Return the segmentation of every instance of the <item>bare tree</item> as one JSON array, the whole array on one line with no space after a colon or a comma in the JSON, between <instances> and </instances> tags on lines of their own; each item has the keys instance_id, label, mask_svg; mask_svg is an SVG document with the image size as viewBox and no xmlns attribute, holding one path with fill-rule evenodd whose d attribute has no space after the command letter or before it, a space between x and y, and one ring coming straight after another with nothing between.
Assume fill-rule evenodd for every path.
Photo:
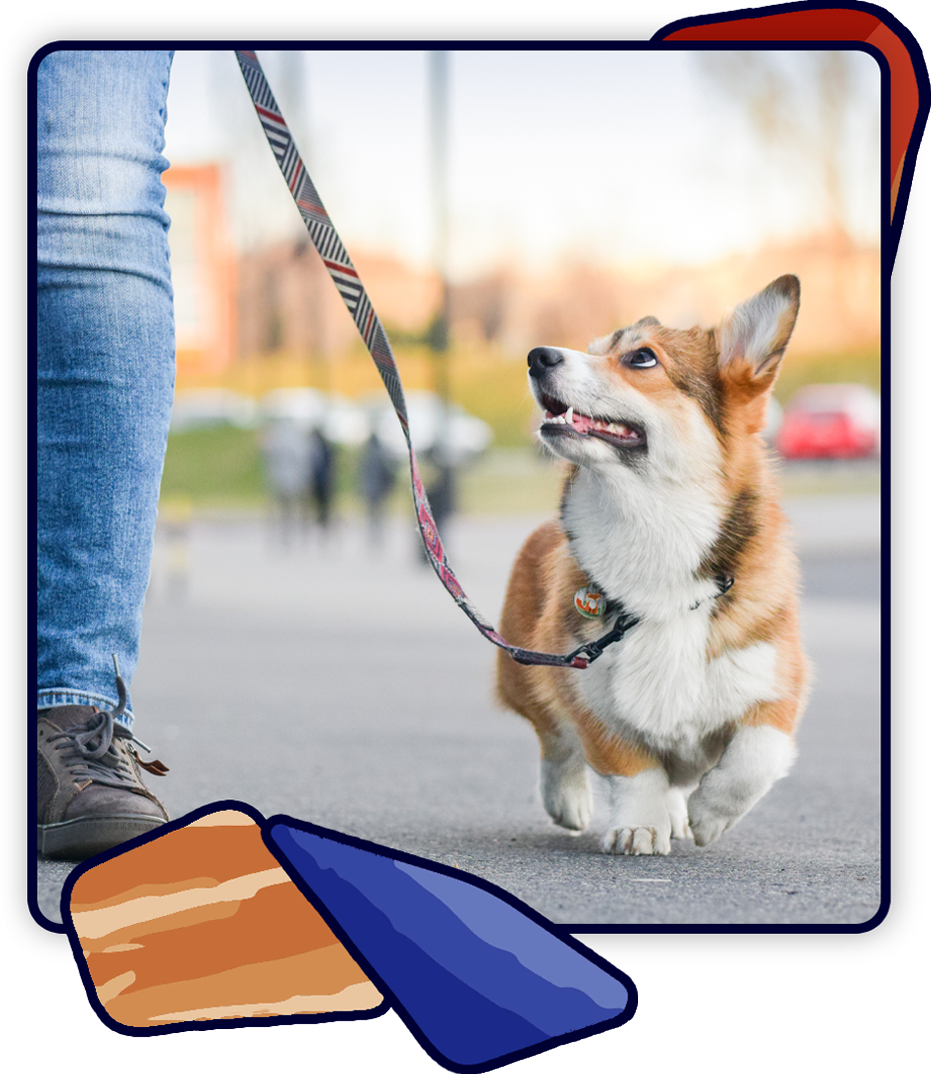
<instances>
[{"instance_id":1,"label":"bare tree","mask_svg":"<svg viewBox=\"0 0 931 1074\"><path fill-rule=\"evenodd\" d=\"M727 51L698 53L698 65L701 75L745 115L761 142L772 151L790 156L793 166L813 169L813 179L821 189L826 228L836 239L849 242L852 234L843 178L851 111L863 104L857 89L857 75L851 55L840 51L808 51L793 54L791 65L775 52Z\"/></svg>"}]
</instances>

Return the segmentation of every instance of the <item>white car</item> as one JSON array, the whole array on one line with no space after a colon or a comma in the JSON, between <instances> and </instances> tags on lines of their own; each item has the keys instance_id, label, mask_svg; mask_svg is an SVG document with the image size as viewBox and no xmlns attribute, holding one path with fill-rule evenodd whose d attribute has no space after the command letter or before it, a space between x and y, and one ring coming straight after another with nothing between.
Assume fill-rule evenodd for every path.
<instances>
[{"instance_id":1,"label":"white car","mask_svg":"<svg viewBox=\"0 0 931 1074\"><path fill-rule=\"evenodd\" d=\"M348 399L311 388L282 388L273 390L264 396L261 403L261 413L265 421L289 420L307 431L318 426L328 441L348 446L358 446L364 442L369 432L368 422L364 411Z\"/></svg>"},{"instance_id":2,"label":"white car","mask_svg":"<svg viewBox=\"0 0 931 1074\"><path fill-rule=\"evenodd\" d=\"M214 389L192 389L178 392L174 400L171 421L171 431L176 432L221 425L229 425L239 428L250 428L256 424L258 419L258 408L252 399L230 389L218 388Z\"/></svg>"},{"instance_id":3,"label":"white car","mask_svg":"<svg viewBox=\"0 0 931 1074\"><path fill-rule=\"evenodd\" d=\"M418 455L431 452L438 457L444 456L455 465L461 465L475 458L488 448L493 439L493 432L488 424L454 403L445 408L442 401L435 393L423 391L406 392L406 403L413 446ZM406 456L407 448L403 433L391 402L386 401L369 408L369 428L376 431L387 450L400 457Z\"/></svg>"}]
</instances>

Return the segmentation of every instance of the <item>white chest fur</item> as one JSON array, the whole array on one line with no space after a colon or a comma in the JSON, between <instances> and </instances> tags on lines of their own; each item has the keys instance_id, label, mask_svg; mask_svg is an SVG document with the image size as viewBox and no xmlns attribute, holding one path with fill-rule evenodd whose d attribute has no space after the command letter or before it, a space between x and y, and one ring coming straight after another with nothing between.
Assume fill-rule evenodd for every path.
<instances>
[{"instance_id":1,"label":"white chest fur","mask_svg":"<svg viewBox=\"0 0 931 1074\"><path fill-rule=\"evenodd\" d=\"M579 679L586 704L610 730L634 729L649 747L687 759L695 754L704 738L723 726L740 718L754 702L776 698L776 651L770 643L758 642L708 661L706 654L710 607L703 606L670 621L637 623L620 643L609 648Z\"/></svg>"},{"instance_id":2,"label":"white chest fur","mask_svg":"<svg viewBox=\"0 0 931 1074\"><path fill-rule=\"evenodd\" d=\"M688 486L674 487L665 482L626 478L625 474L595 477L585 471L578 475L564 506L563 522L570 537L571 552L587 575L611 599L621 601L631 614L653 620L679 619L685 609L717 594L716 580L695 578L704 554L718 536L723 510L707 490Z\"/></svg>"},{"instance_id":3,"label":"white chest fur","mask_svg":"<svg viewBox=\"0 0 931 1074\"><path fill-rule=\"evenodd\" d=\"M685 758L696 757L703 738L741 717L754 702L775 699L776 653L771 644L758 642L708 660L707 648L718 585L715 579L697 577L702 559L717 537L725 507L709 483L688 485L621 476L623 487L607 489L604 474L595 479L583 472L567 499L564 516L574 558L610 599L617 601L640 620L619 643L610 646L592 667L579 675L579 682L586 704L610 730L634 729L649 747Z\"/></svg>"}]
</instances>

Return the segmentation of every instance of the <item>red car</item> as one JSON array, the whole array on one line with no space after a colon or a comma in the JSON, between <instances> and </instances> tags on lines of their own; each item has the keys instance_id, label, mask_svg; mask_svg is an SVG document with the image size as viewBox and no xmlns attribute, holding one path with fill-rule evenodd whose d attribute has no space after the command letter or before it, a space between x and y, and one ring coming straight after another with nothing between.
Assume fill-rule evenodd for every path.
<instances>
[{"instance_id":1,"label":"red car","mask_svg":"<svg viewBox=\"0 0 931 1074\"><path fill-rule=\"evenodd\" d=\"M867 386L854 384L822 384L806 386L798 391L785 409L783 420L775 438L775 445L782 455L789 459L814 458L854 458L873 455L879 449L880 415L880 398Z\"/></svg>"}]
</instances>

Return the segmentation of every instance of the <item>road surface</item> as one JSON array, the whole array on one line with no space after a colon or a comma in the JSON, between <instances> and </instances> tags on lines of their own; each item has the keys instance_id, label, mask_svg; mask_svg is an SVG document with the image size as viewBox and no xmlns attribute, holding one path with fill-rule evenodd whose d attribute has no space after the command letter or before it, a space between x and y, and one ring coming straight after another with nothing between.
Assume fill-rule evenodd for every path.
<instances>
[{"instance_id":1,"label":"road surface","mask_svg":"<svg viewBox=\"0 0 931 1074\"><path fill-rule=\"evenodd\" d=\"M159 543L146 615L142 659L132 687L137 733L172 770L153 784L174 817L221 798L246 801L267 816L282 813L461 867L507 889L554 921L590 931L605 928L861 925L875 916L880 904L879 500L866 497L804 498L787 504L800 543L806 584L802 626L817 675L794 769L737 827L707 849L676 842L669 858L616 858L599 852L600 806L592 831L575 838L551 825L537 797L537 742L528 724L496 707L492 699L494 652L415 554L415 537L409 522L392 522L383 547L373 554L359 525L346 522L324 542L315 534L284 549L265 524L255 521L195 521L185 544ZM496 622L510 563L534 518L461 518L452 527L446 551L471 601ZM68 864L39 862L39 905L49 920L59 920L58 897Z\"/></svg>"}]
</instances>

